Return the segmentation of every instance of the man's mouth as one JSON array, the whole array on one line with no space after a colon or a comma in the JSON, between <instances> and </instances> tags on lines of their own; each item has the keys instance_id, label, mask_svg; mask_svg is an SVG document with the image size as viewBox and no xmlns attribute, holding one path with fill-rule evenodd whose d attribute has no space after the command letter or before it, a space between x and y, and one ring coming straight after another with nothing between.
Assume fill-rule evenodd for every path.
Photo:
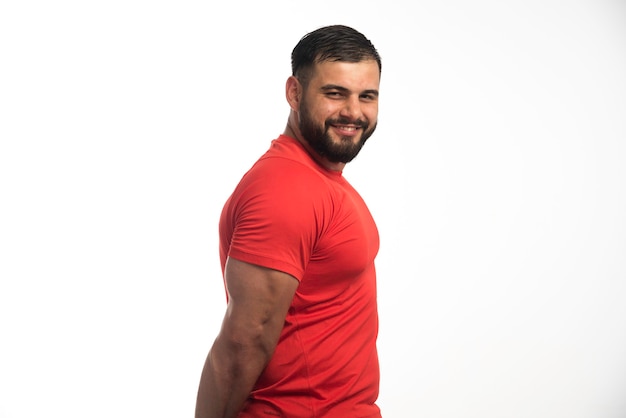
<instances>
[{"instance_id":1,"label":"man's mouth","mask_svg":"<svg viewBox=\"0 0 626 418\"><path fill-rule=\"evenodd\" d=\"M331 125L337 134L343 137L350 138L356 137L358 135L362 128L357 126L351 125L338 125L334 124L332 125Z\"/></svg>"},{"instance_id":2,"label":"man's mouth","mask_svg":"<svg viewBox=\"0 0 626 418\"><path fill-rule=\"evenodd\" d=\"M336 120L331 120L329 124L335 131L342 135L349 136L353 136L366 127L368 124L360 120L352 121L346 120L342 120L341 118Z\"/></svg>"},{"instance_id":3,"label":"man's mouth","mask_svg":"<svg viewBox=\"0 0 626 418\"><path fill-rule=\"evenodd\" d=\"M344 131L348 131L353 132L357 130L362 128L352 125L331 125L337 129Z\"/></svg>"}]
</instances>

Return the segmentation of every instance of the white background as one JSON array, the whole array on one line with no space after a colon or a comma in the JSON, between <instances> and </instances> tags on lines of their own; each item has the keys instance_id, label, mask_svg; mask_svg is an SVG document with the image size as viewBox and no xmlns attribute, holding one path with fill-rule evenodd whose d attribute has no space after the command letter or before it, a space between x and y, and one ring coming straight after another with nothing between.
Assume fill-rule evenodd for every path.
<instances>
[{"instance_id":1,"label":"white background","mask_svg":"<svg viewBox=\"0 0 626 418\"><path fill-rule=\"evenodd\" d=\"M379 225L382 243L378 259L382 382L379 402L386 418L624 418L626 408L626 5L619 0L441 1L408 2L354 1L232 1L228 5L202 1L8 1L0 7L0 417L192 417L201 366L220 325L225 303L217 252L217 225L220 208L242 174L284 128L288 111L283 85L290 72L290 51L304 33L326 24L343 23L359 29L374 42L383 58L379 128L357 159L343 173L365 197Z\"/></svg>"}]
</instances>

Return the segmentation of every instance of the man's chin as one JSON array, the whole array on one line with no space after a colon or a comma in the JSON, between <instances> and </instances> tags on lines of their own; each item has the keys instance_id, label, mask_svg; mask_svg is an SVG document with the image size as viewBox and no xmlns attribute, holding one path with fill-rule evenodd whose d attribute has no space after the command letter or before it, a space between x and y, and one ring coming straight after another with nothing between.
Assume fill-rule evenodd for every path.
<instances>
[{"instance_id":1,"label":"man's chin","mask_svg":"<svg viewBox=\"0 0 626 418\"><path fill-rule=\"evenodd\" d=\"M331 136L332 141L336 144L341 146L347 144L351 144L356 146L362 142L363 134L362 130L354 135L335 135Z\"/></svg>"},{"instance_id":2,"label":"man's chin","mask_svg":"<svg viewBox=\"0 0 626 418\"><path fill-rule=\"evenodd\" d=\"M338 163L347 163L351 161L358 155L362 148L362 144L352 144L348 147L337 147L331 150L327 153L327 157L333 162Z\"/></svg>"}]
</instances>

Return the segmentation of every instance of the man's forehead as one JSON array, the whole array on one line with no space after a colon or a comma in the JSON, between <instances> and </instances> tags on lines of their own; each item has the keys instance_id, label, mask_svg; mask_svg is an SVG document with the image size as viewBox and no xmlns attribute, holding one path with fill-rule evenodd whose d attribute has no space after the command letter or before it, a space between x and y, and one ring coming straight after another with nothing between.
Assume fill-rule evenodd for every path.
<instances>
[{"instance_id":1,"label":"man's forehead","mask_svg":"<svg viewBox=\"0 0 626 418\"><path fill-rule=\"evenodd\" d=\"M312 80L318 84L334 84L346 87L354 87L359 86L364 89L377 89L380 81L380 73L378 65L375 60L366 60L357 62L337 61L323 61L316 64Z\"/></svg>"}]
</instances>

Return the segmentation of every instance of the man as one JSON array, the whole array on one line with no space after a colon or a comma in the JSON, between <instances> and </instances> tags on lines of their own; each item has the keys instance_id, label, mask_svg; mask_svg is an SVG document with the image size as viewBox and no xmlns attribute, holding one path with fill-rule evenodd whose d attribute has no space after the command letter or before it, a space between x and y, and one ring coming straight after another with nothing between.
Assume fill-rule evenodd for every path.
<instances>
[{"instance_id":1,"label":"man","mask_svg":"<svg viewBox=\"0 0 626 418\"><path fill-rule=\"evenodd\" d=\"M378 251L379 239L375 224L364 202L342 175L343 167L355 157L376 128L381 62L376 49L362 34L347 26L330 26L318 29L303 37L292 52L292 74L286 82L286 99L291 108L285 132L272 142L270 148L244 176L226 203L220 219L220 253L228 304L221 330L210 351L201 376L196 407L196 418L251 417L381 417L377 404L379 371L376 343L378 324L374 259Z\"/></svg>"}]
</instances>

